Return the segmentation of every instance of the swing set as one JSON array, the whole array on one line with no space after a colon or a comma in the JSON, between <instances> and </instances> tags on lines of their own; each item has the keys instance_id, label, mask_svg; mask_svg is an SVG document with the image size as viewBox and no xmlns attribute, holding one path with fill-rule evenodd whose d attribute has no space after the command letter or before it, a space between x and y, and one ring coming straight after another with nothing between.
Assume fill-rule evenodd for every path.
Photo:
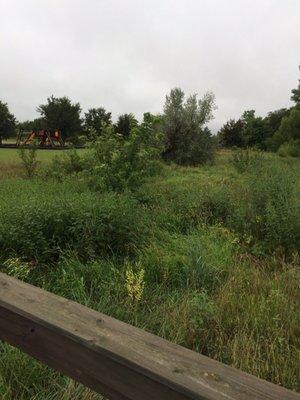
<instances>
[{"instance_id":1,"label":"swing set","mask_svg":"<svg viewBox=\"0 0 300 400\"><path fill-rule=\"evenodd\" d=\"M61 131L59 130L42 129L40 130L34 130L27 132L22 130L18 132L16 143L17 147L30 145L36 144L40 147L44 147L48 148L55 147L64 147L65 144L62 138Z\"/></svg>"}]
</instances>

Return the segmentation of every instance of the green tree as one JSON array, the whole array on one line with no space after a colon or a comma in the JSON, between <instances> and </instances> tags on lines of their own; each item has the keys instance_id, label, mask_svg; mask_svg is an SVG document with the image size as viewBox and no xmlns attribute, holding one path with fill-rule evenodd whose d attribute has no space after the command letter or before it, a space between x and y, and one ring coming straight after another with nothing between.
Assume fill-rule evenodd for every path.
<instances>
[{"instance_id":1,"label":"green tree","mask_svg":"<svg viewBox=\"0 0 300 400\"><path fill-rule=\"evenodd\" d=\"M185 100L184 92L179 87L171 90L170 94L166 96L163 119L163 129L166 140L166 148L164 153L164 157L183 165L194 165L204 163L212 160L215 146L215 142L209 132L204 130L204 125L213 118L213 111L215 108L215 96L211 93L206 93L199 101L196 94L190 96Z\"/></svg>"},{"instance_id":2,"label":"green tree","mask_svg":"<svg viewBox=\"0 0 300 400\"><path fill-rule=\"evenodd\" d=\"M0 144L2 144L2 140L8 138L13 135L15 134L16 122L16 120L13 114L9 111L8 106L7 104L1 101L0 102Z\"/></svg>"},{"instance_id":3,"label":"green tree","mask_svg":"<svg viewBox=\"0 0 300 400\"><path fill-rule=\"evenodd\" d=\"M281 154L285 153L296 154L300 154L300 79L299 81L298 88L292 90L292 94L291 99L297 104L289 110L283 109L269 114L275 115L274 134L267 139L267 148L271 150L276 151L280 149ZM278 113L279 115L281 118L278 117Z\"/></svg>"},{"instance_id":4,"label":"green tree","mask_svg":"<svg viewBox=\"0 0 300 400\"><path fill-rule=\"evenodd\" d=\"M21 130L28 131L38 130L45 129L45 120L42 118L37 118L33 120L29 120L21 122L18 124L18 128Z\"/></svg>"},{"instance_id":5,"label":"green tree","mask_svg":"<svg viewBox=\"0 0 300 400\"><path fill-rule=\"evenodd\" d=\"M149 112L147 112L143 114L143 119L140 125L141 126L151 126L151 129L147 130L147 132L148 132L156 137L157 137L158 134L162 139L162 143L160 143L160 147L163 152L163 145L163 117L160 115L156 115Z\"/></svg>"},{"instance_id":6,"label":"green tree","mask_svg":"<svg viewBox=\"0 0 300 400\"><path fill-rule=\"evenodd\" d=\"M262 117L255 117L255 110L248 110L243 113L242 118L243 127L241 132L242 138L242 143L244 147L257 147L261 149L265 148L266 131L265 122Z\"/></svg>"},{"instance_id":7,"label":"green tree","mask_svg":"<svg viewBox=\"0 0 300 400\"><path fill-rule=\"evenodd\" d=\"M300 79L298 80L299 84L298 82L298 88L292 90L292 93L291 100L295 102L296 104L296 106L300 106ZM299 71L300 69L300 64L299 66Z\"/></svg>"},{"instance_id":8,"label":"green tree","mask_svg":"<svg viewBox=\"0 0 300 400\"><path fill-rule=\"evenodd\" d=\"M68 97L64 97L58 98L52 96L47 99L47 103L39 106L37 110L42 116L45 122L46 127L50 129L59 129L62 134L62 138L65 140L76 140L77 135L81 132L81 118L80 120L81 107L79 103L72 103Z\"/></svg>"},{"instance_id":9,"label":"green tree","mask_svg":"<svg viewBox=\"0 0 300 400\"><path fill-rule=\"evenodd\" d=\"M267 150L276 151L278 147L276 144L276 140L274 140L274 135L275 133L279 128L283 118L288 116L290 113L291 109L288 109L284 108L282 109L276 110L268 113L268 115L264 118L266 134L265 132L266 139L265 144L266 144L266 148Z\"/></svg>"},{"instance_id":10,"label":"green tree","mask_svg":"<svg viewBox=\"0 0 300 400\"><path fill-rule=\"evenodd\" d=\"M128 138L133 128L137 127L138 126L138 122L132 113L128 114L123 114L118 117L118 121L115 125L115 132L123 136L124 138Z\"/></svg>"},{"instance_id":11,"label":"green tree","mask_svg":"<svg viewBox=\"0 0 300 400\"><path fill-rule=\"evenodd\" d=\"M223 126L218 133L219 140L221 145L225 147L241 147L243 143L242 138L242 133L243 123L240 118L237 121L233 119L230 119L227 123L223 125Z\"/></svg>"},{"instance_id":12,"label":"green tree","mask_svg":"<svg viewBox=\"0 0 300 400\"><path fill-rule=\"evenodd\" d=\"M87 113L85 113L84 126L85 131L88 137L90 137L92 133L93 134L97 134L95 135L98 136L102 134L104 126L111 124L111 113L106 111L104 108L100 107L98 108L93 108L89 109Z\"/></svg>"},{"instance_id":13,"label":"green tree","mask_svg":"<svg viewBox=\"0 0 300 400\"><path fill-rule=\"evenodd\" d=\"M179 88L175 88L171 90L170 94L166 96L166 101L165 101L163 118L164 124L164 131L166 138L166 148L164 153L165 157L171 159L175 159L180 144L179 139L184 129L184 116L183 118L184 108L183 104L184 102L184 92Z\"/></svg>"},{"instance_id":14,"label":"green tree","mask_svg":"<svg viewBox=\"0 0 300 400\"><path fill-rule=\"evenodd\" d=\"M283 118L284 117L288 116L290 112L290 109L283 108L267 113L269 114L265 117L265 121L267 133L268 136L272 136L278 129L280 125Z\"/></svg>"},{"instance_id":15,"label":"green tree","mask_svg":"<svg viewBox=\"0 0 300 400\"><path fill-rule=\"evenodd\" d=\"M300 106L297 106L291 110L290 114L282 119L279 129L277 130L272 139L273 140L274 148L278 149L280 145L286 142L296 141L300 141Z\"/></svg>"}]
</instances>

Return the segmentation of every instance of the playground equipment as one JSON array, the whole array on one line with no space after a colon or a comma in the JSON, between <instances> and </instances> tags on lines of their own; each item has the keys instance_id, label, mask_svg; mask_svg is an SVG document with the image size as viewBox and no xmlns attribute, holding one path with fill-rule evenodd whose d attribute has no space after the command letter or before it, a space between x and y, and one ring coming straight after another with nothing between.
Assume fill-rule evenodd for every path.
<instances>
[{"instance_id":1,"label":"playground equipment","mask_svg":"<svg viewBox=\"0 0 300 400\"><path fill-rule=\"evenodd\" d=\"M26 132L22 130L18 132L16 143L16 147L29 145L35 143L40 147L64 147L64 142L61 135L61 131L59 130L41 129L43 130L33 130L30 132Z\"/></svg>"}]
</instances>

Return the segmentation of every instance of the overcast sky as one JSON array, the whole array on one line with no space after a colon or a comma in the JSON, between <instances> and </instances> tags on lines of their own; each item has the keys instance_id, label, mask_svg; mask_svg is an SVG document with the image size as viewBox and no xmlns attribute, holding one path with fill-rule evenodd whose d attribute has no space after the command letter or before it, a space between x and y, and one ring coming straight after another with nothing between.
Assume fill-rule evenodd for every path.
<instances>
[{"instance_id":1,"label":"overcast sky","mask_svg":"<svg viewBox=\"0 0 300 400\"><path fill-rule=\"evenodd\" d=\"M259 114L263 115L272 110L291 105L289 98L291 89L297 86L298 66L300 59L300 0L90 0L0 0L0 100L7 102L11 110L20 121L37 117L36 107L45 101L49 95L68 96L73 100L80 102L84 111L91 107L103 106L113 113L115 119L119 113L133 112L140 118L144 111L158 112L162 110L165 95L171 88L179 86L188 94L196 92L200 95L209 90L215 93L218 107L212 126L214 130L231 117L238 117L246 109L256 109Z\"/></svg>"}]
</instances>

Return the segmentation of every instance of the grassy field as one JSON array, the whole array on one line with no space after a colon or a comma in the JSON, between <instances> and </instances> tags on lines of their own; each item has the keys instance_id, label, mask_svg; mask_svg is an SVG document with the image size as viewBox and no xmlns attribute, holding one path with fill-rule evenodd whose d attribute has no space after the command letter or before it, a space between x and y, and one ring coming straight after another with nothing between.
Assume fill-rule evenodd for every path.
<instances>
[{"instance_id":1,"label":"grassy field","mask_svg":"<svg viewBox=\"0 0 300 400\"><path fill-rule=\"evenodd\" d=\"M3 164L3 163L10 164L19 164L21 163L20 159L18 155L18 149L10 149L0 148L0 163ZM38 150L38 160L42 162L48 162L52 160L55 156L60 155L64 152L68 152L70 150ZM82 153L86 150L82 149L78 149L80 150L77 150L80 155Z\"/></svg>"},{"instance_id":2,"label":"grassy field","mask_svg":"<svg viewBox=\"0 0 300 400\"><path fill-rule=\"evenodd\" d=\"M10 149L0 148L0 178L15 177L20 177L24 175L21 158L20 158L18 149ZM37 150L37 159L39 163L39 168L41 168L47 163L51 162L56 156L60 156L64 153L71 151L69 150ZM77 150L79 154L84 153L84 149Z\"/></svg>"},{"instance_id":3,"label":"grassy field","mask_svg":"<svg viewBox=\"0 0 300 400\"><path fill-rule=\"evenodd\" d=\"M0 182L0 269L13 276L83 304L260 377L294 390L299 390L299 321L300 165L297 160L267 154L248 160L234 158L231 152L219 152L215 165L196 168L187 168L164 165L159 175L149 179L136 190L119 193L99 191L79 174L71 174L62 179L47 179L38 176L31 180L23 178L15 150L0 149L0 160L2 175ZM4 400L59 400L102 399L79 385L47 368L6 344L0 344L0 398ZM50 162L55 152L39 152L40 168ZM9 176L6 165L17 165L14 177Z\"/></svg>"}]
</instances>

